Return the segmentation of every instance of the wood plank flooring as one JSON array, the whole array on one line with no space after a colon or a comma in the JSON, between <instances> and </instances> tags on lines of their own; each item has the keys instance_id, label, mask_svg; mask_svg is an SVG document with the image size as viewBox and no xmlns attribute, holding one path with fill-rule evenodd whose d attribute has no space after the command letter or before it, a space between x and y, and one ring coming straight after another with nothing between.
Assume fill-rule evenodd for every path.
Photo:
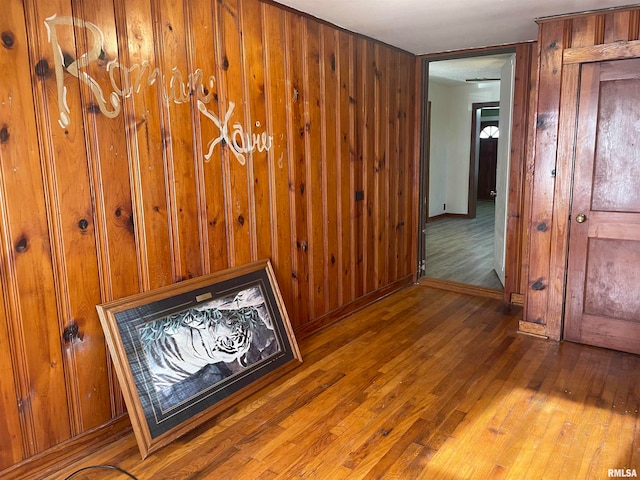
<instances>
[{"instance_id":1,"label":"wood plank flooring","mask_svg":"<svg viewBox=\"0 0 640 480\"><path fill-rule=\"evenodd\" d=\"M477 201L476 218L472 219L448 217L428 222L425 229L426 267L425 276L494 289L502 290L503 287L493 268L494 244L494 203L489 201Z\"/></svg>"},{"instance_id":2,"label":"wood plank flooring","mask_svg":"<svg viewBox=\"0 0 640 480\"><path fill-rule=\"evenodd\" d=\"M609 469L640 469L640 357L571 343L557 343L516 333L520 310L511 310L499 301L414 285L390 296L300 342L304 364L216 419L141 461L134 438L131 434L79 463L48 476L48 480L64 478L78 468L98 464L114 464L141 479L240 479L244 480L291 479L445 479L606 479ZM75 479L126 479L123 474L101 470L81 472Z\"/></svg>"}]
</instances>

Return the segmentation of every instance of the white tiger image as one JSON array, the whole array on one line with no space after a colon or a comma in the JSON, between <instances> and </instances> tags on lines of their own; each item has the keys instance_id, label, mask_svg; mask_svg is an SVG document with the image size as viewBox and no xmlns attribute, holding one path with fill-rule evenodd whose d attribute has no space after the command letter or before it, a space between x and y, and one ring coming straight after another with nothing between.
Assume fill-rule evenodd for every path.
<instances>
[{"instance_id":1,"label":"white tiger image","mask_svg":"<svg viewBox=\"0 0 640 480\"><path fill-rule=\"evenodd\" d=\"M277 345L272 323L261 292L258 286L241 291L237 295L214 300L191 309L146 325L139 330L147 363L155 391L163 397L178 400L182 397L187 397L203 385L188 386L188 380L208 375L201 383L219 381L273 353Z\"/></svg>"}]
</instances>

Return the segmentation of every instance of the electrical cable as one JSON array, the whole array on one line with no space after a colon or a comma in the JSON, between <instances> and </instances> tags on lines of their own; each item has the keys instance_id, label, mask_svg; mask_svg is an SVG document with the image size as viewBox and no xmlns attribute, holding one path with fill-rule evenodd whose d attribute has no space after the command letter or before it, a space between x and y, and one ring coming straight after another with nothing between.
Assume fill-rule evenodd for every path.
<instances>
[{"instance_id":1,"label":"electrical cable","mask_svg":"<svg viewBox=\"0 0 640 480\"><path fill-rule=\"evenodd\" d=\"M92 469L100 469L115 470L129 477L134 480L139 480L135 476L124 470L118 467L111 465L92 465L94 466L89 466L79 469L67 476L64 480L69 480L78 474L84 471Z\"/></svg>"}]
</instances>

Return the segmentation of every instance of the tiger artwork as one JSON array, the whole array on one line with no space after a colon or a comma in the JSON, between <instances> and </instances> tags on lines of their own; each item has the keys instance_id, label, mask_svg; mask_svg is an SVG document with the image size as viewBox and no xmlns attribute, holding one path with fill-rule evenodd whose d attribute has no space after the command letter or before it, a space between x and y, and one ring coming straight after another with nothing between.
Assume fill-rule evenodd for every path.
<instances>
[{"instance_id":1,"label":"tiger artwork","mask_svg":"<svg viewBox=\"0 0 640 480\"><path fill-rule=\"evenodd\" d=\"M145 325L138 329L154 390L165 407L187 399L209 385L214 384L277 352L278 346L271 319L259 287L245 289L234 296L217 299Z\"/></svg>"}]
</instances>

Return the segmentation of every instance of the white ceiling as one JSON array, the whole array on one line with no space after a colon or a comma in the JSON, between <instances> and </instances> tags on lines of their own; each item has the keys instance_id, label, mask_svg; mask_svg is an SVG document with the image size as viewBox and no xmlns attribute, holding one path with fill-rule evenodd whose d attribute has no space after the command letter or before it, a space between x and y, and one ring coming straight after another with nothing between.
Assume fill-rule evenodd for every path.
<instances>
[{"instance_id":1,"label":"white ceiling","mask_svg":"<svg viewBox=\"0 0 640 480\"><path fill-rule=\"evenodd\" d=\"M416 54L422 54L523 42L537 39L537 26L535 18L629 5L629 0L460 0L276 0L281 4L288 6L349 30L378 40Z\"/></svg>"}]
</instances>

